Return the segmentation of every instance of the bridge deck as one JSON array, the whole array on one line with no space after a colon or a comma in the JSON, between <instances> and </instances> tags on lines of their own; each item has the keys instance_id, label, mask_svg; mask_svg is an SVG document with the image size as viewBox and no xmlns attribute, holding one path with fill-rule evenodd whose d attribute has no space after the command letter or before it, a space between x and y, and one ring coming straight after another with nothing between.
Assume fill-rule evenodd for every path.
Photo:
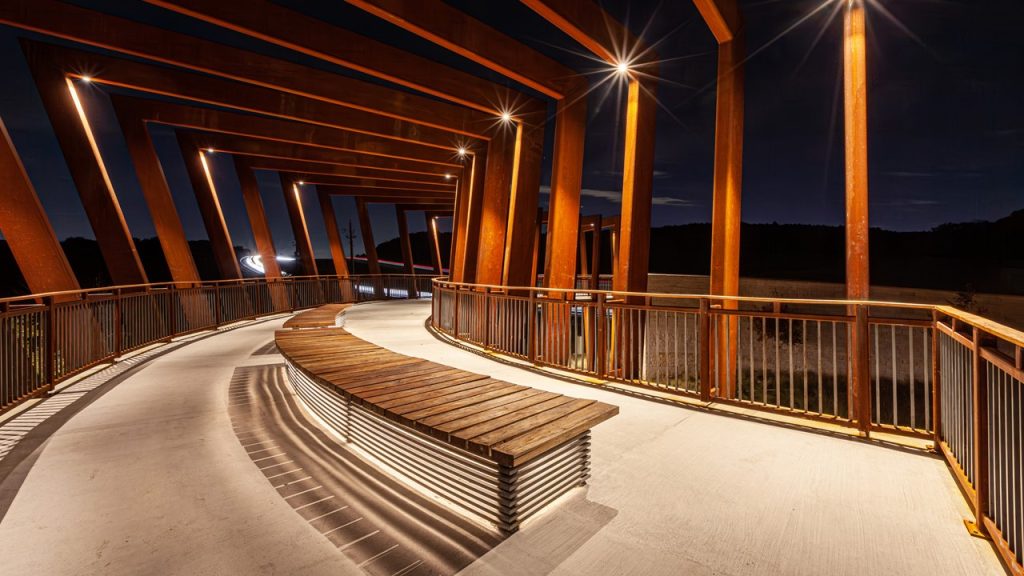
<instances>
[{"instance_id":1,"label":"bridge deck","mask_svg":"<svg viewBox=\"0 0 1024 576\"><path fill-rule=\"evenodd\" d=\"M616 406L592 400L584 400L504 382L482 375L395 353L357 338L340 327L310 331L280 331L276 333L277 345L282 354L309 375L378 414L451 444L507 466L520 466L619 413Z\"/></svg>"}]
</instances>

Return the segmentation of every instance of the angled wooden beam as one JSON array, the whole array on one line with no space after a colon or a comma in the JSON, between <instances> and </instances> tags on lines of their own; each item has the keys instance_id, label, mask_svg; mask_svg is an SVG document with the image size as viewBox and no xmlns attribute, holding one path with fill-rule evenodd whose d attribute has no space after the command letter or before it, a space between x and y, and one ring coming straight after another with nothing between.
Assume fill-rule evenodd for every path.
<instances>
[{"instance_id":1,"label":"angled wooden beam","mask_svg":"<svg viewBox=\"0 0 1024 576\"><path fill-rule=\"evenodd\" d=\"M333 203L332 196L322 191L318 187L317 191L318 201L324 222L336 275L339 276L347 276L350 274L338 225L337 218Z\"/></svg>"},{"instance_id":2,"label":"angled wooden beam","mask_svg":"<svg viewBox=\"0 0 1024 576\"><path fill-rule=\"evenodd\" d=\"M516 145L519 167L515 172L511 188L512 195L509 201L501 283L506 286L534 286L536 277L535 240L540 237L537 215L539 201L540 169L543 144L543 133L524 126L519 132Z\"/></svg>"},{"instance_id":3,"label":"angled wooden beam","mask_svg":"<svg viewBox=\"0 0 1024 576\"><path fill-rule=\"evenodd\" d=\"M236 172L257 250L261 257L265 271L265 277L269 279L277 279L281 278L280 268L277 261L277 252L266 215L258 183L251 168L236 157L234 157Z\"/></svg>"},{"instance_id":4,"label":"angled wooden beam","mask_svg":"<svg viewBox=\"0 0 1024 576\"><path fill-rule=\"evenodd\" d=\"M407 220L406 211L396 204L395 209L399 233L399 238L405 270L407 274L415 274L415 262L414 264L412 249Z\"/></svg>"},{"instance_id":5,"label":"angled wooden beam","mask_svg":"<svg viewBox=\"0 0 1024 576\"><path fill-rule=\"evenodd\" d=\"M433 250L431 250L432 261L434 269L434 273L439 276L443 274L443 270L437 221L441 213L424 211L424 218L427 231L431 238Z\"/></svg>"},{"instance_id":6,"label":"angled wooden beam","mask_svg":"<svg viewBox=\"0 0 1024 576\"><path fill-rule=\"evenodd\" d=\"M333 195L344 196L357 196L367 198L379 198L383 199L394 198L409 198L434 201L454 202L455 196L450 194L426 193L414 190L375 188L371 187L364 188L330 184L315 184L318 188L329 192Z\"/></svg>"},{"instance_id":7,"label":"angled wooden beam","mask_svg":"<svg viewBox=\"0 0 1024 576\"><path fill-rule=\"evenodd\" d=\"M299 179L307 183L319 185L347 186L357 188L393 189L414 190L421 191L426 194L433 194L446 197L454 197L455 191L451 185L445 184L430 184L419 182L410 182L394 179L353 178L349 177L326 176L288 170L279 170L279 171L295 175Z\"/></svg>"},{"instance_id":8,"label":"angled wooden beam","mask_svg":"<svg viewBox=\"0 0 1024 576\"><path fill-rule=\"evenodd\" d=\"M194 129L285 143L298 144L350 153L401 159L410 159L442 165L457 171L462 165L454 161L452 151L405 142L379 138L346 130L310 124L202 107L184 105L117 94L112 94L111 100L149 121L181 128Z\"/></svg>"},{"instance_id":9,"label":"angled wooden beam","mask_svg":"<svg viewBox=\"0 0 1024 576\"><path fill-rule=\"evenodd\" d=\"M455 131L466 136L486 138L486 132L494 121L492 115L384 87L375 84L265 56L256 53L52 0L10 0L0 4L0 23L172 65L347 107L367 113L419 124L421 128L431 127Z\"/></svg>"},{"instance_id":10,"label":"angled wooden beam","mask_svg":"<svg viewBox=\"0 0 1024 576\"><path fill-rule=\"evenodd\" d=\"M631 55L648 53L648 48L625 27L610 16L596 4L588 0L520 0L527 6L589 50L596 56L613 65L617 64L620 60Z\"/></svg>"},{"instance_id":11,"label":"angled wooden beam","mask_svg":"<svg viewBox=\"0 0 1024 576\"><path fill-rule=\"evenodd\" d=\"M63 66L49 55L31 51L23 40L22 47L41 98L79 196L96 238L113 284L125 285L146 284L148 280L96 142L84 104L77 90L82 89L64 75Z\"/></svg>"},{"instance_id":12,"label":"angled wooden beam","mask_svg":"<svg viewBox=\"0 0 1024 576\"><path fill-rule=\"evenodd\" d=\"M557 106L550 201L551 221L546 238L545 287L572 288L574 280L576 231L578 224L586 115L586 96L588 84L583 76L440 0L413 2L402 0L347 0L352 4L460 55L557 100ZM532 214L530 202L525 202L517 208L521 214ZM507 259L506 267L522 267ZM508 248L515 247L511 240Z\"/></svg>"},{"instance_id":13,"label":"angled wooden beam","mask_svg":"<svg viewBox=\"0 0 1024 576\"><path fill-rule=\"evenodd\" d=\"M30 293L41 293L79 290L79 283L53 230L49 220L11 140L4 123L0 118L0 179L4 184L0 188L0 228Z\"/></svg>"},{"instance_id":14,"label":"angled wooden beam","mask_svg":"<svg viewBox=\"0 0 1024 576\"><path fill-rule=\"evenodd\" d=\"M188 284L198 282L200 278L188 242L161 165L144 120L128 111L120 108L115 104L114 108L134 166L136 174L172 279L176 283Z\"/></svg>"},{"instance_id":15,"label":"angled wooden beam","mask_svg":"<svg viewBox=\"0 0 1024 576\"><path fill-rule=\"evenodd\" d=\"M480 220L478 230L467 232L467 240L478 242L479 246L476 258L476 283L496 285L501 283L504 266L505 246L507 232L510 191L513 185L514 165L509 161L508 152L515 148L515 133L508 131L500 136L492 139L488 151L485 171L487 176L483 184L483 192L479 207Z\"/></svg>"},{"instance_id":16,"label":"angled wooden beam","mask_svg":"<svg viewBox=\"0 0 1024 576\"><path fill-rule=\"evenodd\" d=\"M739 9L736 0L693 0L696 7L719 44L724 44L732 41L741 26Z\"/></svg>"},{"instance_id":17,"label":"angled wooden beam","mask_svg":"<svg viewBox=\"0 0 1024 576\"><path fill-rule=\"evenodd\" d=\"M546 107L540 102L508 88L400 49L265 0L228 0L212 3L201 0L146 0L151 3L321 60L345 67L491 115L492 119L506 111L505 105L521 108L516 114L537 113L542 123ZM421 6L420 10L429 10L429 6Z\"/></svg>"},{"instance_id":18,"label":"angled wooden beam","mask_svg":"<svg viewBox=\"0 0 1024 576\"><path fill-rule=\"evenodd\" d=\"M293 234L298 259L303 275L313 276L318 275L315 256L309 234L302 201L302 188L288 174L280 174L280 182Z\"/></svg>"},{"instance_id":19,"label":"angled wooden beam","mask_svg":"<svg viewBox=\"0 0 1024 576\"><path fill-rule=\"evenodd\" d=\"M355 132L454 151L460 139L476 146L485 146L485 140L468 137L452 130L416 124L410 120L400 120L347 107L333 101L325 101L283 92L276 87L259 86L185 70L171 68L24 39L22 43L26 52L32 51L61 64L66 75L80 79L88 69L102 71L90 76L92 82L187 100L316 125L344 129ZM0 4L0 14L5 9Z\"/></svg>"},{"instance_id":20,"label":"angled wooden beam","mask_svg":"<svg viewBox=\"0 0 1024 576\"><path fill-rule=\"evenodd\" d=\"M365 253L370 274L380 274L380 268L373 236L372 223L366 204L362 199L357 197L356 204L360 228L363 239Z\"/></svg>"},{"instance_id":21,"label":"angled wooden beam","mask_svg":"<svg viewBox=\"0 0 1024 576\"><path fill-rule=\"evenodd\" d=\"M488 157L478 153L471 158L470 164L469 177L460 179L460 191L458 195L459 204L456 210L458 218L453 227L453 235L452 262L450 266L451 279L456 282L475 282L480 242L480 224L484 201L485 179L484 175Z\"/></svg>"},{"instance_id":22,"label":"angled wooden beam","mask_svg":"<svg viewBox=\"0 0 1024 576\"><path fill-rule=\"evenodd\" d=\"M211 171L203 149L195 141L193 135L179 132L176 135L192 188L198 205L221 279L242 279L240 266L223 213Z\"/></svg>"}]
</instances>

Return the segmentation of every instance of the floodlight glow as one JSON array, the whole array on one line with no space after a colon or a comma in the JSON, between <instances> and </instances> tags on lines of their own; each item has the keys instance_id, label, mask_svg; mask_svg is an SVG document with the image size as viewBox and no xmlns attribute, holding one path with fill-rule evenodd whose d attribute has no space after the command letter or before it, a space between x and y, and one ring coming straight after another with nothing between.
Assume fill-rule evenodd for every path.
<instances>
[{"instance_id":1,"label":"floodlight glow","mask_svg":"<svg viewBox=\"0 0 1024 576\"><path fill-rule=\"evenodd\" d=\"M460 157L464 157L467 155L468 151L465 147L458 147L457 152Z\"/></svg>"},{"instance_id":2,"label":"floodlight glow","mask_svg":"<svg viewBox=\"0 0 1024 576\"><path fill-rule=\"evenodd\" d=\"M80 79L83 83L87 83L87 84L92 82L92 77L88 75L84 75L80 77Z\"/></svg>"},{"instance_id":3,"label":"floodlight glow","mask_svg":"<svg viewBox=\"0 0 1024 576\"><path fill-rule=\"evenodd\" d=\"M511 123L513 119L511 113L507 111L503 111L501 115L501 120L506 123Z\"/></svg>"},{"instance_id":4,"label":"floodlight glow","mask_svg":"<svg viewBox=\"0 0 1024 576\"><path fill-rule=\"evenodd\" d=\"M206 150L207 154L214 154L215 152L216 151L212 148L207 148Z\"/></svg>"},{"instance_id":5,"label":"floodlight glow","mask_svg":"<svg viewBox=\"0 0 1024 576\"><path fill-rule=\"evenodd\" d=\"M452 178L452 175L450 174L445 174L444 177L447 180Z\"/></svg>"},{"instance_id":6,"label":"floodlight glow","mask_svg":"<svg viewBox=\"0 0 1024 576\"><path fill-rule=\"evenodd\" d=\"M615 67L615 71L619 74L624 76L629 73L630 69L629 63L625 61L619 61Z\"/></svg>"}]
</instances>

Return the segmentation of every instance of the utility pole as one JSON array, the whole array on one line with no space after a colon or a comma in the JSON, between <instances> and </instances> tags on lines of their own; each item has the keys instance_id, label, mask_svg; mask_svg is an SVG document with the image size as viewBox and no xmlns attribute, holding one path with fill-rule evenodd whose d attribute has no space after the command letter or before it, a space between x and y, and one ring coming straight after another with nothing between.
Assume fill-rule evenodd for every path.
<instances>
[{"instance_id":1,"label":"utility pole","mask_svg":"<svg viewBox=\"0 0 1024 576\"><path fill-rule=\"evenodd\" d=\"M349 269L351 274L355 274L354 263L354 240L356 237L353 230L352 221L350 217L348 224L348 229L345 237L349 240Z\"/></svg>"}]
</instances>

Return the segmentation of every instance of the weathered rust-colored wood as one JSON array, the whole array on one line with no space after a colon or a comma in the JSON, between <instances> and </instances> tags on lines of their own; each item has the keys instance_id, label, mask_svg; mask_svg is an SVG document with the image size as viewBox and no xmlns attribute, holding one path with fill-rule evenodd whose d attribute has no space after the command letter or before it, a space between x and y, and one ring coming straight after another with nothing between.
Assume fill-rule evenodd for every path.
<instances>
[{"instance_id":1,"label":"weathered rust-colored wood","mask_svg":"<svg viewBox=\"0 0 1024 576\"><path fill-rule=\"evenodd\" d=\"M434 212L424 212L424 218L427 230L432 242L432 247L431 254L434 273L439 276L443 274L443 269L437 221L439 214Z\"/></svg>"},{"instance_id":2,"label":"weathered rust-colored wood","mask_svg":"<svg viewBox=\"0 0 1024 576\"><path fill-rule=\"evenodd\" d=\"M509 207L515 167L509 152L516 148L517 131L506 130L492 140L489 147L485 171L486 175L483 186L483 195L480 200L479 221L478 229L467 231L467 241L478 240L475 283L496 285L501 284L505 258L505 245L508 229Z\"/></svg>"},{"instance_id":3,"label":"weathered rust-colored wood","mask_svg":"<svg viewBox=\"0 0 1024 576\"><path fill-rule=\"evenodd\" d=\"M647 288L653 177L654 136L656 104L653 93L653 86L644 86L639 79L630 79L626 110L622 208L618 233L618 259L613 275L613 289L617 291L645 292Z\"/></svg>"},{"instance_id":4,"label":"weathered rust-colored wood","mask_svg":"<svg viewBox=\"0 0 1024 576\"><path fill-rule=\"evenodd\" d=\"M538 234L538 211L541 161L543 142L543 132L532 127L520 124L517 129L516 148L508 211L501 283L507 286L534 286L536 277L535 241Z\"/></svg>"},{"instance_id":5,"label":"weathered rust-colored wood","mask_svg":"<svg viewBox=\"0 0 1024 576\"><path fill-rule=\"evenodd\" d=\"M846 218L846 297L850 300L867 300L870 296L869 263L869 223L867 119L866 24L862 0L854 0L845 7L844 28L844 88L845 122Z\"/></svg>"},{"instance_id":6,"label":"weathered rust-colored wood","mask_svg":"<svg viewBox=\"0 0 1024 576\"><path fill-rule=\"evenodd\" d=\"M108 272L114 284L125 285L146 284L148 280L126 222L91 128L87 112L78 91L82 89L65 76L66 69L48 53L37 50L35 44L22 39L21 44L43 104L102 254ZM0 5L1 12L11 4Z\"/></svg>"},{"instance_id":7,"label":"weathered rust-colored wood","mask_svg":"<svg viewBox=\"0 0 1024 576\"><path fill-rule=\"evenodd\" d=\"M309 234L302 201L302 188L290 175L280 174L280 182L293 234L297 259L300 265L301 275L314 276L318 275L315 256Z\"/></svg>"},{"instance_id":8,"label":"weathered rust-colored wood","mask_svg":"<svg viewBox=\"0 0 1024 576\"><path fill-rule=\"evenodd\" d=\"M421 184L443 184L447 182L443 174L422 174L408 171L400 172L383 168L354 166L338 163L313 162L296 159L286 159L261 156L247 156L253 168L272 171L289 172L309 181L322 177L329 178L336 178L340 181L353 182L363 179L386 182Z\"/></svg>"},{"instance_id":9,"label":"weathered rust-colored wood","mask_svg":"<svg viewBox=\"0 0 1024 576\"><path fill-rule=\"evenodd\" d=\"M352 305L350 304L329 304L297 314L288 320L283 325L284 328L298 329L319 328L335 326L339 315Z\"/></svg>"},{"instance_id":10,"label":"weathered rust-colored wood","mask_svg":"<svg viewBox=\"0 0 1024 576\"><path fill-rule=\"evenodd\" d=\"M0 118L0 179L3 183L0 187L0 229L31 294L79 290L77 279L55 234L49 220L11 140L5 125Z\"/></svg>"},{"instance_id":11,"label":"weathered rust-colored wood","mask_svg":"<svg viewBox=\"0 0 1024 576\"><path fill-rule=\"evenodd\" d=\"M455 197L446 193L434 193L415 190L383 188L364 188L326 184L318 184L314 181L304 181L308 184L316 185L318 189L333 196L356 196L381 202L409 202L438 202L448 205L453 203Z\"/></svg>"},{"instance_id":12,"label":"weathered rust-colored wood","mask_svg":"<svg viewBox=\"0 0 1024 576\"><path fill-rule=\"evenodd\" d=\"M176 136L189 178L204 224L221 279L240 279L242 276L238 258L225 220L206 154L196 142L192 133L177 132Z\"/></svg>"},{"instance_id":13,"label":"weathered rust-colored wood","mask_svg":"<svg viewBox=\"0 0 1024 576\"><path fill-rule=\"evenodd\" d=\"M733 41L741 25L739 9L736 0L693 0L695 5L719 44L725 44Z\"/></svg>"},{"instance_id":14,"label":"weathered rust-colored wood","mask_svg":"<svg viewBox=\"0 0 1024 576\"><path fill-rule=\"evenodd\" d=\"M271 232L264 208L261 194L254 174L247 164L238 157L234 157L236 172L257 250L261 257L266 278L281 278L280 268L276 259L277 255Z\"/></svg>"},{"instance_id":15,"label":"weathered rust-colored wood","mask_svg":"<svg viewBox=\"0 0 1024 576\"><path fill-rule=\"evenodd\" d=\"M337 218L331 195L327 194L318 188L317 191L318 201L324 222L336 275L339 276L349 276L348 265L337 221Z\"/></svg>"},{"instance_id":16,"label":"weathered rust-colored wood","mask_svg":"<svg viewBox=\"0 0 1024 576\"><path fill-rule=\"evenodd\" d=\"M555 126L555 135L553 155L551 192L548 205L549 213L544 266L544 286L550 288L569 289L574 287L576 266L572 244L575 240L575 233L579 227L580 193L582 183L583 145L587 114L585 97L571 95L559 102Z\"/></svg>"},{"instance_id":17,"label":"weathered rust-colored wood","mask_svg":"<svg viewBox=\"0 0 1024 576\"><path fill-rule=\"evenodd\" d=\"M373 238L372 223L366 204L361 198L356 198L356 204L360 228L363 239L364 249L370 274L380 275L380 268L376 250L376 245Z\"/></svg>"},{"instance_id":18,"label":"weathered rust-colored wood","mask_svg":"<svg viewBox=\"0 0 1024 576\"><path fill-rule=\"evenodd\" d=\"M462 449L471 451L504 465L520 465L569 440L618 412L616 407L589 400L581 400L516 385L426 361L411 359L369 344L338 328L278 331L275 340L282 354L299 369L325 385L334 387L349 399L395 422L418 430Z\"/></svg>"},{"instance_id":19,"label":"weathered rust-colored wood","mask_svg":"<svg viewBox=\"0 0 1024 576\"><path fill-rule=\"evenodd\" d=\"M161 165L144 120L115 104L114 109L124 136L147 207L172 279L176 283L187 285L194 284L200 280L187 239Z\"/></svg>"},{"instance_id":20,"label":"weathered rust-colored wood","mask_svg":"<svg viewBox=\"0 0 1024 576\"><path fill-rule=\"evenodd\" d=\"M346 188L352 190L364 190L371 192L378 190L385 192L400 190L409 192L413 191L426 197L454 199L456 191L452 187L438 183L411 182L398 179L379 179L360 177L347 177L316 175L309 175L305 173L290 170L282 171L292 175L308 184Z\"/></svg>"},{"instance_id":21,"label":"weathered rust-colored wood","mask_svg":"<svg viewBox=\"0 0 1024 576\"><path fill-rule=\"evenodd\" d=\"M392 129L407 135L425 133L433 129L487 139L485 133L493 123L492 115L352 78L270 57L157 27L52 0L11 0L0 5L0 23L38 32L241 82L343 106L362 112L364 117L374 116L391 121Z\"/></svg>"},{"instance_id":22,"label":"weathered rust-colored wood","mask_svg":"<svg viewBox=\"0 0 1024 576\"><path fill-rule=\"evenodd\" d=\"M476 266L479 243L478 239L480 215L482 207L484 184L484 166L487 157L475 153L471 159L467 177L461 178L459 182L460 189L457 197L459 204L456 209L457 218L453 223L452 261L450 265L450 277L456 282L474 282L476 277Z\"/></svg>"}]
</instances>

